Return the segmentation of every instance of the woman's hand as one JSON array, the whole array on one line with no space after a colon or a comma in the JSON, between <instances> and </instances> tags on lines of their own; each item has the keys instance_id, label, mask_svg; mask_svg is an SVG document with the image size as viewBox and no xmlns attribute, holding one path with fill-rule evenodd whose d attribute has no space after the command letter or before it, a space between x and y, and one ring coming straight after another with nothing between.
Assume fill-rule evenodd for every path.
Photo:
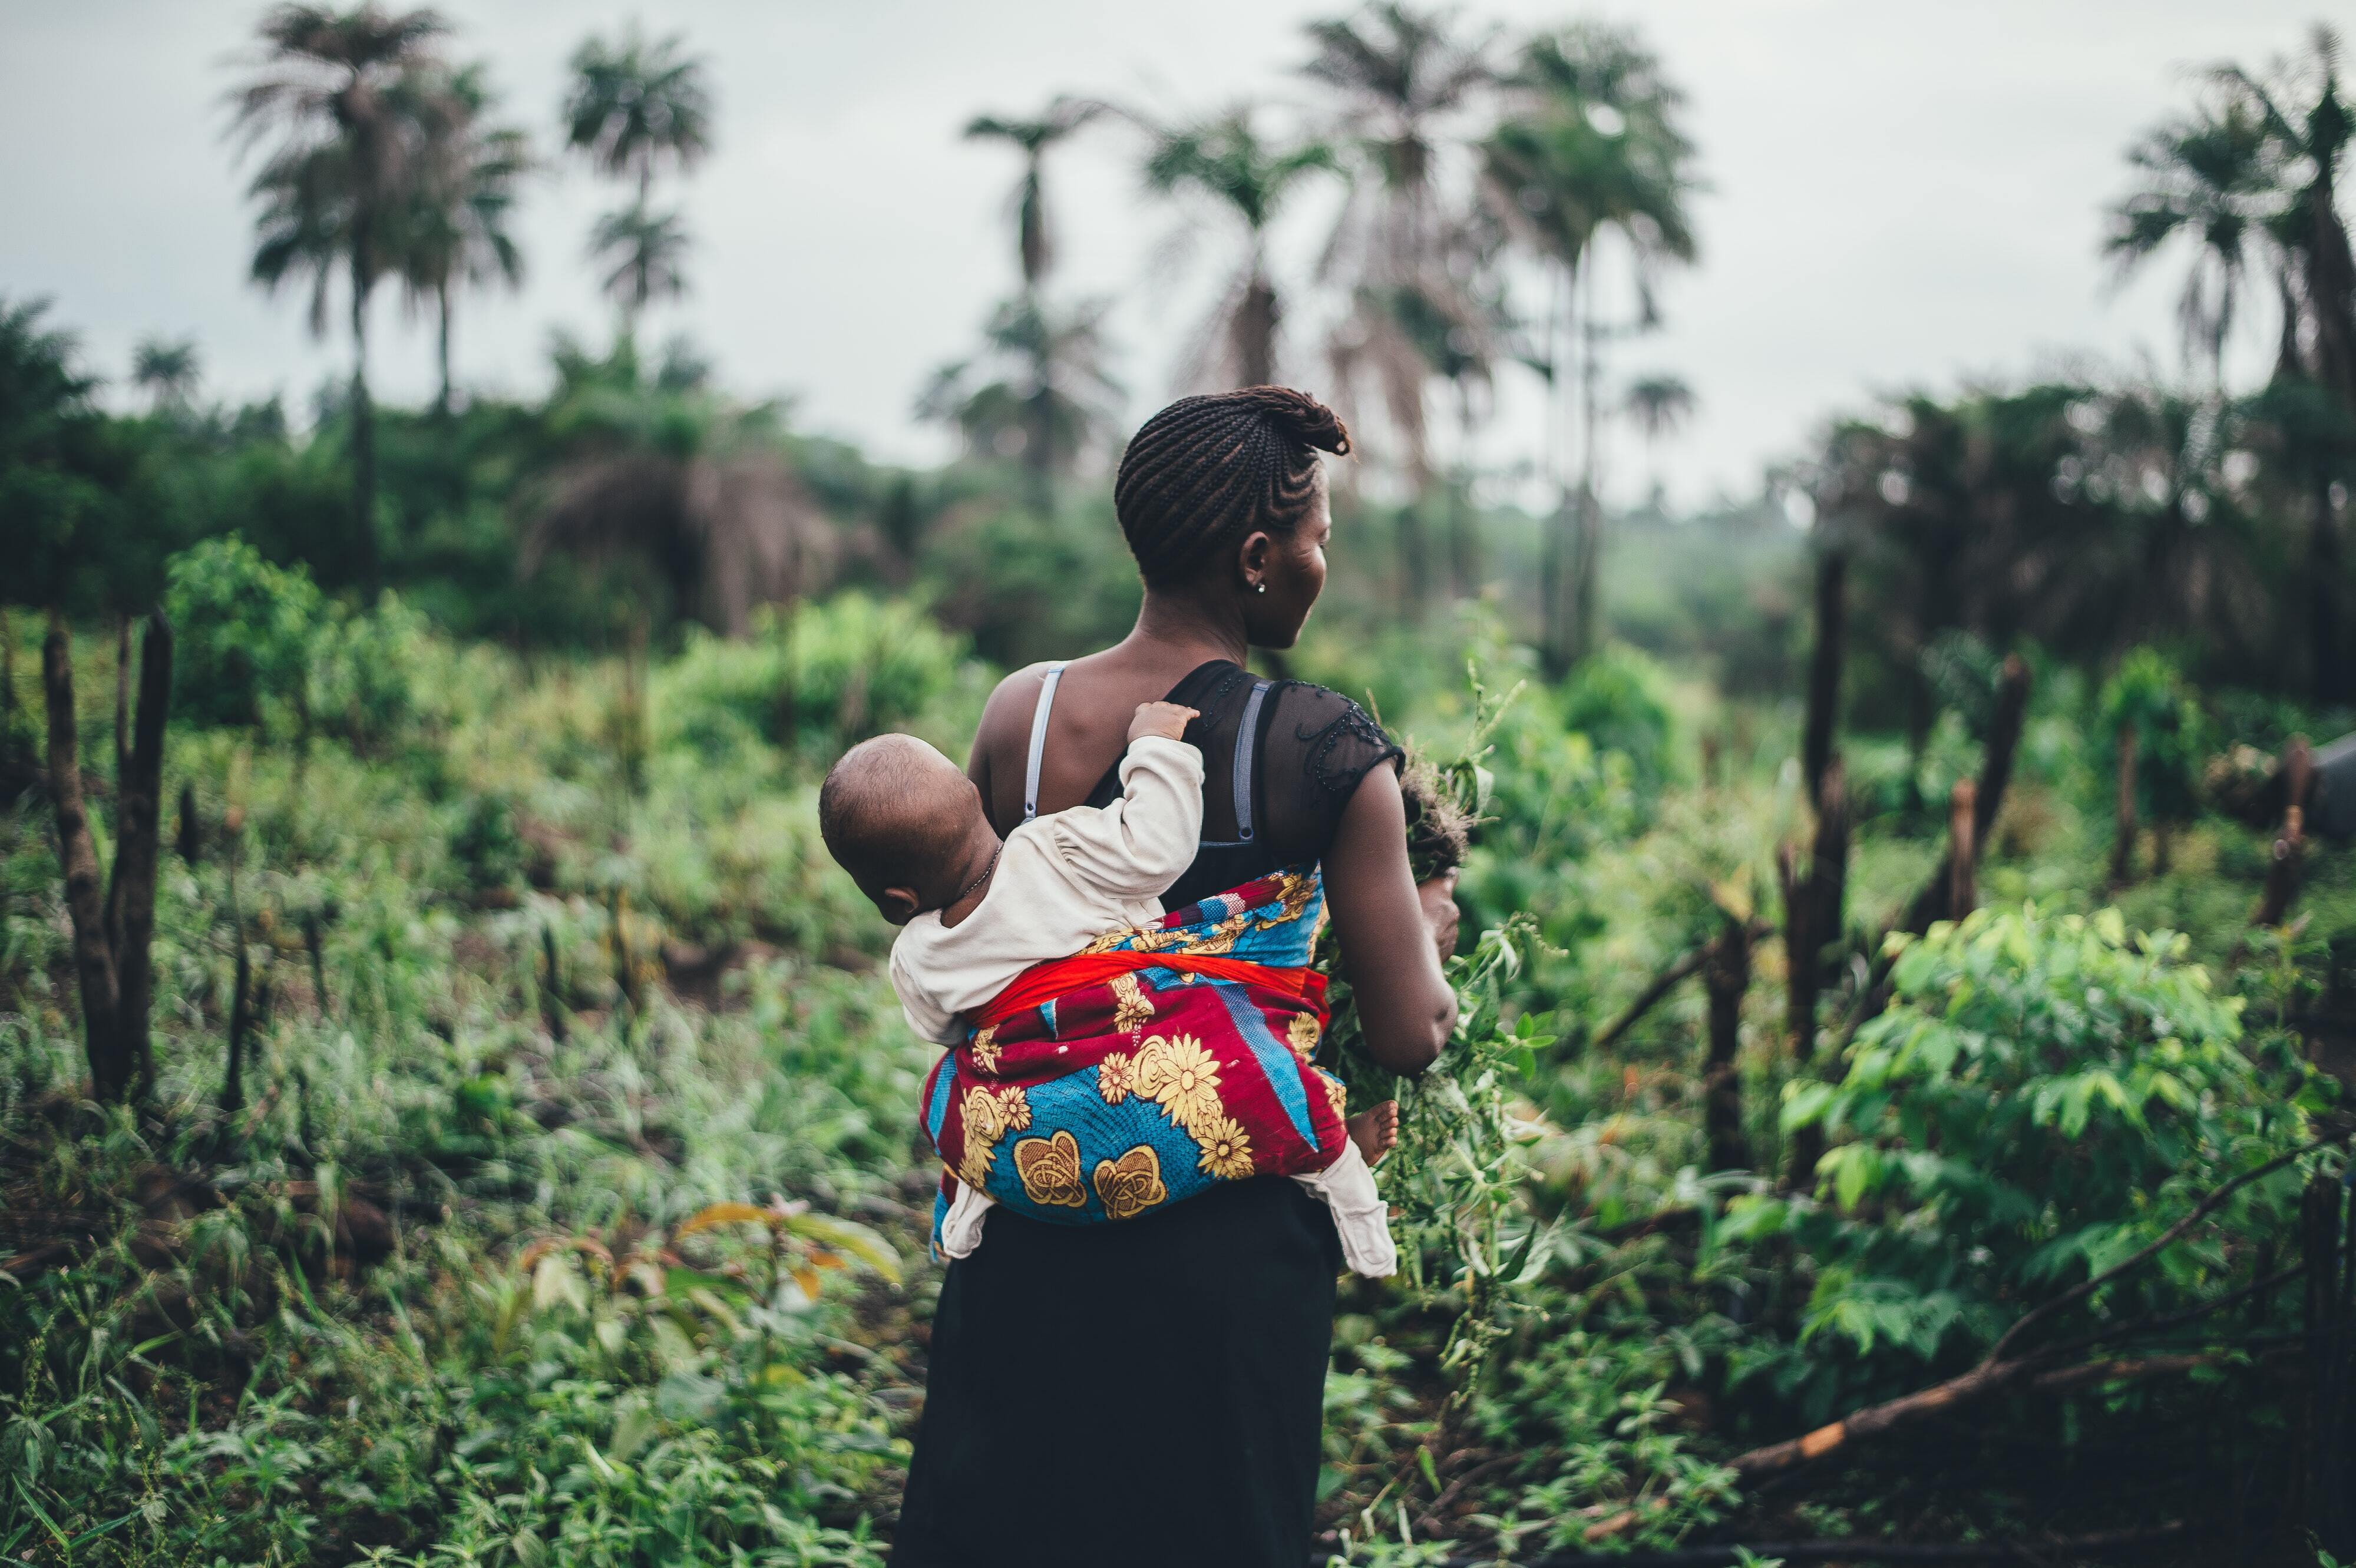
<instances>
[{"instance_id":1,"label":"woman's hand","mask_svg":"<svg viewBox=\"0 0 2356 1568\"><path fill-rule=\"evenodd\" d=\"M1442 965L1454 955L1459 936L1461 912L1452 896L1460 875L1459 869L1452 868L1440 875L1417 885L1417 895L1439 959Z\"/></svg>"}]
</instances>

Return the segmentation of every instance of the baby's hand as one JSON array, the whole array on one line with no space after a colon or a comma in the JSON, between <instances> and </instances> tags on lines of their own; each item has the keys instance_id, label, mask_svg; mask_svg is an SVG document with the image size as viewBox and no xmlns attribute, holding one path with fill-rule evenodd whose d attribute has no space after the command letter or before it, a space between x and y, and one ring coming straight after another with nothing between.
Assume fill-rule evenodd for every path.
<instances>
[{"instance_id":1,"label":"baby's hand","mask_svg":"<svg viewBox=\"0 0 2356 1568\"><path fill-rule=\"evenodd\" d=\"M1199 715L1197 709L1164 701L1152 701L1139 705L1128 734L1128 740L1133 741L1144 736L1156 735L1181 741L1187 722Z\"/></svg>"}]
</instances>

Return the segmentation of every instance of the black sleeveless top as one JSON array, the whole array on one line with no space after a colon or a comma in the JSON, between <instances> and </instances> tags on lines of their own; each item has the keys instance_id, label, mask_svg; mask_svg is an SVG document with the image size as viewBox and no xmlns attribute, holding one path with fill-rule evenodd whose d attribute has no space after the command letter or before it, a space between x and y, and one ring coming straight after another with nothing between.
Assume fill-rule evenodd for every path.
<instances>
[{"instance_id":1,"label":"black sleeveless top","mask_svg":"<svg viewBox=\"0 0 2356 1568\"><path fill-rule=\"evenodd\" d=\"M1198 858L1162 898L1164 910L1176 910L1282 867L1321 860L1331 844L1343 810L1367 772L1402 753L1358 704L1327 688L1295 680L1263 680L1232 661L1217 660L1198 667L1172 688L1165 700L1199 710L1183 737L1205 755L1205 818ZM1117 760L1085 803L1101 808L1121 795ZM1240 779L1236 763L1247 721L1252 733Z\"/></svg>"},{"instance_id":2,"label":"black sleeveless top","mask_svg":"<svg viewBox=\"0 0 2356 1568\"><path fill-rule=\"evenodd\" d=\"M1158 1212L1116 1224L1059 1227L994 1209L975 1253L949 1264L933 1315L927 1387L891 1561L901 1568L1298 1568L1309 1559L1339 1245L1327 1211L1292 1180L1264 1177L1225 1185ZM1232 662L1215 660L1189 673L1167 698L1201 711L1185 733L1206 760L1205 847L1162 901L1173 910L1279 868L1323 859L1350 796L1369 770L1401 754L1355 702L1305 682L1260 680ZM1119 793L1117 763L1087 802L1106 805Z\"/></svg>"}]
</instances>

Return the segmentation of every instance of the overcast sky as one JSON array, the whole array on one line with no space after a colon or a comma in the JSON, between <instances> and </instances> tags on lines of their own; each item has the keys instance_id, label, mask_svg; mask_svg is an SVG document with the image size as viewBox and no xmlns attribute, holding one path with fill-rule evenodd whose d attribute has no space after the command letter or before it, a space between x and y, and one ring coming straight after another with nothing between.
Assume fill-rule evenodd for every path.
<instances>
[{"instance_id":1,"label":"overcast sky","mask_svg":"<svg viewBox=\"0 0 2356 1568\"><path fill-rule=\"evenodd\" d=\"M1699 394L1697 417L1649 459L1624 441L1612 468L1623 495L1657 469L1680 501L1754 493L1763 465L1798 452L1826 416L1889 389L2019 377L2068 359L2176 373L2175 262L2119 293L2098 255L2103 205L2123 188L2122 150L2187 93L2189 69L2223 56L2260 64L2297 46L2318 12L2311 0L1609 0L1588 7L1500 0L1464 14L1520 30L1595 14L1636 21L1687 92L1708 194L1697 205L1703 261L1665 291L1666 329L1618 350L1617 372L1674 371ZM949 447L911 408L930 370L963 351L1014 276L1006 207L1014 155L958 135L976 112L1030 112L1058 91L1106 95L1169 113L1257 97L1300 102L1301 21L1337 11L1336 0L710 0L663 6L450 0L456 55L487 59L511 114L551 150L564 59L582 36L638 16L709 59L719 102L716 155L674 190L696 238L690 299L653 313L647 335L691 334L739 391L795 396L804 427L856 440L883 458L930 462ZM285 393L298 409L348 347L306 336L299 296L268 298L243 283L252 224L220 102L260 6L222 0L0 1L0 296L49 296L97 372L119 379L145 335L194 336L216 395ZM1165 399L1224 251L1206 230L1186 271L1163 261L1174 215L1138 195L1134 135L1108 127L1050 164L1051 194L1066 242L1058 289L1119 299L1112 323L1132 424ZM581 251L612 189L563 165L533 185L520 227L531 271L521 294L467 297L458 325L460 380L519 393L542 386L552 329L602 333L608 321ZM432 390L431 333L385 290L376 327L379 395L417 400ZM1528 389L1510 386L1483 455L1499 464L1536 456L1541 416ZM1327 208L1307 200L1293 214L1287 257L1306 258ZM1306 331L1292 341L1291 379L1318 389L1324 380ZM2240 347L2244 368L2261 366L2268 329L2259 298Z\"/></svg>"}]
</instances>

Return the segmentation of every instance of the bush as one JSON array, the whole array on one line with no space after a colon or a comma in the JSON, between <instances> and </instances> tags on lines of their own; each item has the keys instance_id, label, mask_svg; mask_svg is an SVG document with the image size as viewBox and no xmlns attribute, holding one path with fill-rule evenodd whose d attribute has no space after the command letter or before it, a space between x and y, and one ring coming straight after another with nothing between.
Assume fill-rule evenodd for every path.
<instances>
[{"instance_id":1,"label":"bush","mask_svg":"<svg viewBox=\"0 0 2356 1568\"><path fill-rule=\"evenodd\" d=\"M196 724L262 727L273 706L304 704L308 664L327 616L326 603L304 569L273 567L239 536L205 540L174 557L168 565L165 610L176 632L174 716Z\"/></svg>"},{"instance_id":2,"label":"bush","mask_svg":"<svg viewBox=\"0 0 2356 1568\"><path fill-rule=\"evenodd\" d=\"M1762 1200L1735 1204L1738 1234L1787 1233L1820 1266L1802 1332L1783 1371L1803 1380L1837 1367L1837 1345L1901 1381L1928 1364L1982 1355L2029 1306L2125 1259L2191 1209L2198 1194L2297 1144L2319 1097L2309 1069L2287 1061L2265 1072L2245 1054L2240 1000L2218 996L2181 935L2129 935L2116 911L2054 919L2031 907L1984 910L1905 946L1892 970L1893 1005L1858 1032L1840 1082L1790 1084L1783 1115L1786 1131L1816 1125L1839 1141L1815 1169L1821 1205L1805 1200ZM2212 1292L2247 1263L2223 1238L2286 1233L2300 1178L2291 1171L2247 1189L2217 1215L2204 1245L2190 1240L2095 1299L2096 1321L2133 1319Z\"/></svg>"},{"instance_id":3,"label":"bush","mask_svg":"<svg viewBox=\"0 0 2356 1568\"><path fill-rule=\"evenodd\" d=\"M655 698L668 736L701 750L723 749L755 738L813 756L829 757L868 735L916 726L965 686L980 684L963 644L913 605L852 592L821 603L757 613L752 637L735 642L694 630L680 658L665 671Z\"/></svg>"},{"instance_id":4,"label":"bush","mask_svg":"<svg viewBox=\"0 0 2356 1568\"><path fill-rule=\"evenodd\" d=\"M165 607L176 632L174 717L197 725L241 725L282 734L324 732L363 745L389 741L413 715L416 669L429 652L426 623L388 591L373 612L356 613L323 597L304 567L277 568L235 534L200 542L170 560Z\"/></svg>"},{"instance_id":5,"label":"bush","mask_svg":"<svg viewBox=\"0 0 2356 1568\"><path fill-rule=\"evenodd\" d=\"M1600 752L1617 752L1629 758L1636 784L1646 793L1655 792L1676 775L1673 753L1674 721L1666 693L1666 677L1653 660L1631 648L1612 646L1585 660L1565 679L1557 698L1563 727L1585 734Z\"/></svg>"}]
</instances>

